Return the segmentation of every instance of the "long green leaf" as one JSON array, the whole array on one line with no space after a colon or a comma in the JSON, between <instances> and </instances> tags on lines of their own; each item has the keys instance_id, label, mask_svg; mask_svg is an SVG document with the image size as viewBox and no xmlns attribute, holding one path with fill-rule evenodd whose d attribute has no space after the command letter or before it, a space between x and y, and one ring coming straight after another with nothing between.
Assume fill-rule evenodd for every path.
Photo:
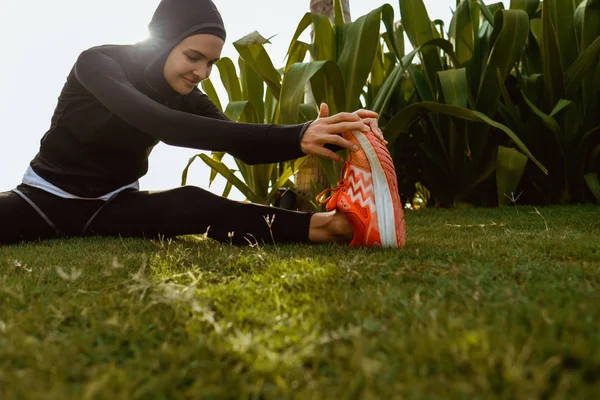
<instances>
[{"instance_id":1,"label":"long green leaf","mask_svg":"<svg viewBox=\"0 0 600 400\"><path fill-rule=\"evenodd\" d=\"M520 58L527 40L529 31L529 22L526 12L519 10L502 10L497 12L494 17L495 22L494 29L492 36L496 38L489 57L481 83L476 100L477 110L482 112L491 117L493 117L497 109L497 105L501 95L498 79L498 69L504 81L516 63Z\"/></svg>"},{"instance_id":2,"label":"long green leaf","mask_svg":"<svg viewBox=\"0 0 600 400\"><path fill-rule=\"evenodd\" d=\"M534 36L539 44L540 43L541 43L543 35L542 34L542 24L543 26L542 17L542 8L544 7L540 7L536 13L536 16L532 19L530 19L530 24L531 32Z\"/></svg>"},{"instance_id":3,"label":"long green leaf","mask_svg":"<svg viewBox=\"0 0 600 400\"><path fill-rule=\"evenodd\" d=\"M200 158L212 169L217 171L219 173L229 182L239 190L247 199L252 202L259 202L256 194L252 191L250 187L241 180L223 163L219 161L214 160L205 154L199 154Z\"/></svg>"},{"instance_id":4,"label":"long green leaf","mask_svg":"<svg viewBox=\"0 0 600 400\"><path fill-rule=\"evenodd\" d=\"M583 2L578 5L575 11L574 18L574 22L577 39L580 50L581 51L585 50L582 46L583 29L585 13L585 8L588 0L584 0Z\"/></svg>"},{"instance_id":5,"label":"long green leaf","mask_svg":"<svg viewBox=\"0 0 600 400\"><path fill-rule=\"evenodd\" d=\"M295 171L302 166L302 164L306 161L307 157L303 157L295 162L293 166L289 165L283 170L276 181L271 188L266 200L265 204L272 204L280 188L284 186L291 176L294 175Z\"/></svg>"},{"instance_id":6,"label":"long green leaf","mask_svg":"<svg viewBox=\"0 0 600 400\"><path fill-rule=\"evenodd\" d=\"M559 113L565 108L570 105L574 103L573 102L569 100L561 99L559 102L552 111L549 116L552 117L553 117Z\"/></svg>"},{"instance_id":7,"label":"long green leaf","mask_svg":"<svg viewBox=\"0 0 600 400\"><path fill-rule=\"evenodd\" d=\"M480 15L474 11L475 5L471 11L472 22L473 24L480 23L479 29L475 45L475 49L472 61L467 67L468 78L472 93L472 97L476 99L480 88L490 55L493 42L491 41L494 30L494 26L486 20L480 22L478 19Z\"/></svg>"},{"instance_id":8,"label":"long green leaf","mask_svg":"<svg viewBox=\"0 0 600 400\"><path fill-rule=\"evenodd\" d=\"M346 90L346 100L345 111L354 111L360 107L360 96L362 92L372 68L376 53L380 35L379 30L381 22L381 16L385 9L392 9L389 4L381 7L358 19L350 25L345 35L345 44L337 62L342 73Z\"/></svg>"},{"instance_id":9,"label":"long green leaf","mask_svg":"<svg viewBox=\"0 0 600 400\"><path fill-rule=\"evenodd\" d=\"M436 29L436 36L440 38L444 39L445 23L444 21L440 19L435 19L437 20L432 21L433 24Z\"/></svg>"},{"instance_id":10,"label":"long green leaf","mask_svg":"<svg viewBox=\"0 0 600 400\"><path fill-rule=\"evenodd\" d=\"M187 184L189 169L196 158L200 158L200 154L197 154L189 159L187 164L182 173L181 187ZM224 157L225 153L221 152L212 152L212 158L219 161ZM216 176L216 171L211 170L211 174L209 180L209 188L215 180Z\"/></svg>"},{"instance_id":11,"label":"long green leaf","mask_svg":"<svg viewBox=\"0 0 600 400\"><path fill-rule=\"evenodd\" d=\"M514 142L516 146L536 164L543 172L547 174L547 170L533 155L525 145L514 132L504 125L492 120L483 113L459 107L431 102L420 102L412 105L406 108L394 117L388 125L394 128L389 134L386 131L386 137L390 141L395 140L396 136L403 132L407 132L409 126L419 117L430 112L440 113L446 115L459 118L470 121L482 122L490 126L501 130Z\"/></svg>"},{"instance_id":12,"label":"long green leaf","mask_svg":"<svg viewBox=\"0 0 600 400\"><path fill-rule=\"evenodd\" d=\"M194 160L200 156L198 155L194 155L189 159L187 164L182 173L181 184L181 186L185 186L187 183L189 169Z\"/></svg>"},{"instance_id":13,"label":"long green leaf","mask_svg":"<svg viewBox=\"0 0 600 400\"><path fill-rule=\"evenodd\" d=\"M385 60L383 52L383 45L378 45L376 55L369 79L368 88L368 93L369 97L366 104L367 108L371 107L372 100L377 94L383 85L386 79Z\"/></svg>"},{"instance_id":14,"label":"long green leaf","mask_svg":"<svg viewBox=\"0 0 600 400\"><path fill-rule=\"evenodd\" d=\"M235 102L243 100L242 92L239 79L234 65L231 59L227 57L223 57L215 64L218 68L220 77L224 87L228 94L230 102Z\"/></svg>"},{"instance_id":15,"label":"long green leaf","mask_svg":"<svg viewBox=\"0 0 600 400\"><path fill-rule=\"evenodd\" d=\"M204 92L209 98L217 107L222 113L223 109L217 93L215 87L209 77L201 82L201 86Z\"/></svg>"},{"instance_id":16,"label":"long green leaf","mask_svg":"<svg viewBox=\"0 0 600 400\"><path fill-rule=\"evenodd\" d=\"M290 55L293 47L298 40L302 33L311 25L313 21L312 17L312 13L309 12L304 15L299 24L293 36L287 51L286 56Z\"/></svg>"},{"instance_id":17,"label":"long green leaf","mask_svg":"<svg viewBox=\"0 0 600 400\"><path fill-rule=\"evenodd\" d=\"M300 107L300 113L303 121L301 122L316 120L318 117L318 112L315 108L314 105L308 104L301 104Z\"/></svg>"},{"instance_id":18,"label":"long green leaf","mask_svg":"<svg viewBox=\"0 0 600 400\"><path fill-rule=\"evenodd\" d=\"M488 160L484 167L476 171L476 173L470 176L472 182L470 186L471 190L480 184L486 181L496 170L498 161L497 162L498 146L490 153Z\"/></svg>"},{"instance_id":19,"label":"long green leaf","mask_svg":"<svg viewBox=\"0 0 600 400\"><path fill-rule=\"evenodd\" d=\"M414 84L421 101L435 101L434 95L431 91L431 85L427 84L427 79L424 74L420 71L418 67L412 64L410 68L410 73L412 77Z\"/></svg>"},{"instance_id":20,"label":"long green leaf","mask_svg":"<svg viewBox=\"0 0 600 400\"><path fill-rule=\"evenodd\" d=\"M585 14L582 29L582 33L580 51L581 52L585 51L600 35L600 0L586 0L585 5Z\"/></svg>"},{"instance_id":21,"label":"long green leaf","mask_svg":"<svg viewBox=\"0 0 600 400\"><path fill-rule=\"evenodd\" d=\"M395 67L381 89L378 93L373 102L372 110L378 113L382 113L387 106L394 92L403 78L406 67L410 71L422 99L427 100L433 100L433 94L431 91L431 87L421 73L411 64L414 58L420 51L429 46L441 48L449 57L454 65L457 66L458 62L454 53L452 45L448 40L437 38L426 42L412 51L402 59L400 64Z\"/></svg>"},{"instance_id":22,"label":"long green leaf","mask_svg":"<svg viewBox=\"0 0 600 400\"><path fill-rule=\"evenodd\" d=\"M259 198L261 204L268 204L265 199L268 197L269 190L269 186L272 178L277 168L277 164L258 164L256 165L252 165L249 167L252 172L252 179L247 181L246 181Z\"/></svg>"},{"instance_id":23,"label":"long green leaf","mask_svg":"<svg viewBox=\"0 0 600 400\"><path fill-rule=\"evenodd\" d=\"M340 176L341 167L338 167L339 163L323 157L317 155L317 158L325 173L329 182L329 186L334 187L339 180Z\"/></svg>"},{"instance_id":24,"label":"long green leaf","mask_svg":"<svg viewBox=\"0 0 600 400\"><path fill-rule=\"evenodd\" d=\"M598 37L578 58L565 72L564 75L567 93L574 90L577 85L581 84L581 82L588 73L598 66L598 54L600 51L600 37Z\"/></svg>"},{"instance_id":25,"label":"long green leaf","mask_svg":"<svg viewBox=\"0 0 600 400\"><path fill-rule=\"evenodd\" d=\"M405 51L404 44L404 32L403 27L400 21L394 22L394 10L390 7L383 7L382 12L381 19L387 29L384 35L389 49L396 55L397 59L403 59Z\"/></svg>"},{"instance_id":26,"label":"long green leaf","mask_svg":"<svg viewBox=\"0 0 600 400\"><path fill-rule=\"evenodd\" d=\"M221 196L225 198L228 198L233 186L230 182L226 182L226 185L223 192Z\"/></svg>"},{"instance_id":27,"label":"long green leaf","mask_svg":"<svg viewBox=\"0 0 600 400\"><path fill-rule=\"evenodd\" d=\"M248 66L242 58L239 58L240 78L244 98L248 100L253 106L255 113L246 112L245 122L252 123L260 123L264 121L265 113L264 95L265 91L265 85L262 79L253 69Z\"/></svg>"},{"instance_id":28,"label":"long green leaf","mask_svg":"<svg viewBox=\"0 0 600 400\"><path fill-rule=\"evenodd\" d=\"M470 10L471 0L466 0L459 3L451 21L450 26L450 40L454 47L458 62L463 65L472 59L475 47L476 32L472 23Z\"/></svg>"},{"instance_id":29,"label":"long green leaf","mask_svg":"<svg viewBox=\"0 0 600 400\"><path fill-rule=\"evenodd\" d=\"M537 39L534 34L530 31L527 42L526 46L526 50L523 68L520 72L529 75L541 74L543 71L543 63L541 50Z\"/></svg>"},{"instance_id":30,"label":"long green leaf","mask_svg":"<svg viewBox=\"0 0 600 400\"><path fill-rule=\"evenodd\" d=\"M590 142L591 140L593 144L597 139L600 139L600 124L582 135L578 145L576 156L580 159L580 163L581 167L580 169L580 173L584 173L587 166L591 167L593 164L593 160L588 159L586 160L587 155L589 151Z\"/></svg>"},{"instance_id":31,"label":"long green leaf","mask_svg":"<svg viewBox=\"0 0 600 400\"><path fill-rule=\"evenodd\" d=\"M265 117L264 124L272 124L277 123L275 113L278 108L278 103L273 95L269 89L265 95Z\"/></svg>"},{"instance_id":32,"label":"long green leaf","mask_svg":"<svg viewBox=\"0 0 600 400\"><path fill-rule=\"evenodd\" d=\"M467 77L465 68L447 70L438 72L442 91L446 104L453 105L466 108L468 104L468 98Z\"/></svg>"},{"instance_id":33,"label":"long green leaf","mask_svg":"<svg viewBox=\"0 0 600 400\"><path fill-rule=\"evenodd\" d=\"M423 51L427 48L431 47L437 52L438 50L434 48L437 47L443 50L449 58L453 66L457 68L460 67L460 63L458 61L453 48L452 44L446 39L437 38L426 42L412 51L408 54L402 59L402 65L406 68L411 64L414 58L419 52Z\"/></svg>"},{"instance_id":34,"label":"long green leaf","mask_svg":"<svg viewBox=\"0 0 600 400\"><path fill-rule=\"evenodd\" d=\"M397 21L394 25L395 44L397 48L397 55L398 59L402 59L405 54L405 30L403 25L401 21Z\"/></svg>"},{"instance_id":35,"label":"long green leaf","mask_svg":"<svg viewBox=\"0 0 600 400\"><path fill-rule=\"evenodd\" d=\"M246 113L250 113L256 115L253 105L248 101L239 101L235 102L230 102L227 107L224 113L231 121L238 122L242 116Z\"/></svg>"},{"instance_id":36,"label":"long green leaf","mask_svg":"<svg viewBox=\"0 0 600 400\"><path fill-rule=\"evenodd\" d=\"M384 82L380 89L378 90L371 107L371 110L379 114L383 113L389 102L393 94L404 76L404 70L400 64L398 64Z\"/></svg>"},{"instance_id":37,"label":"long green leaf","mask_svg":"<svg viewBox=\"0 0 600 400\"><path fill-rule=\"evenodd\" d=\"M523 175L528 159L525 155L514 149L508 148L503 146L499 146L497 156L496 179L498 202L500 208L510 200L506 197L514 194Z\"/></svg>"},{"instance_id":38,"label":"long green leaf","mask_svg":"<svg viewBox=\"0 0 600 400\"><path fill-rule=\"evenodd\" d=\"M561 145L563 141L563 133L559 125L555 119L546 114L542 111L532 102L528 99L524 92L522 92L522 96L526 103L533 112L541 119L544 124L553 134L558 145Z\"/></svg>"},{"instance_id":39,"label":"long green leaf","mask_svg":"<svg viewBox=\"0 0 600 400\"><path fill-rule=\"evenodd\" d=\"M314 61L334 60L334 28L329 18L326 16L312 13L314 39L313 37L313 57Z\"/></svg>"},{"instance_id":40,"label":"long green leaf","mask_svg":"<svg viewBox=\"0 0 600 400\"><path fill-rule=\"evenodd\" d=\"M546 110L550 110L552 106L556 104L558 100L565 97L565 83L561 63L557 62L560 58L555 29L552 17L552 9L544 4L542 11L542 45L543 69L544 95L544 105Z\"/></svg>"},{"instance_id":41,"label":"long green leaf","mask_svg":"<svg viewBox=\"0 0 600 400\"><path fill-rule=\"evenodd\" d=\"M465 175L467 168L467 159L470 152L467 137L467 131L465 128L465 121L438 115L439 120L443 124L448 143L447 149L450 160L450 165L452 174ZM440 133L436 132L437 137L443 137L440 130Z\"/></svg>"},{"instance_id":42,"label":"long green leaf","mask_svg":"<svg viewBox=\"0 0 600 400\"><path fill-rule=\"evenodd\" d=\"M489 7L484 4L483 1L479 0L473 0L473 2L477 4L477 6L481 9L482 13L485 18L492 26L493 27L495 22L493 17L494 13L494 12L491 11ZM500 2L499 6L503 5Z\"/></svg>"},{"instance_id":43,"label":"long green leaf","mask_svg":"<svg viewBox=\"0 0 600 400\"><path fill-rule=\"evenodd\" d=\"M585 175L584 174L584 179L589 188L592 192L597 201L600 202L600 181L597 173L589 173Z\"/></svg>"},{"instance_id":44,"label":"long green leaf","mask_svg":"<svg viewBox=\"0 0 600 400\"><path fill-rule=\"evenodd\" d=\"M335 25L337 26L341 26L345 24L346 23L342 4L341 0L333 0L334 2L334 17Z\"/></svg>"},{"instance_id":45,"label":"long green leaf","mask_svg":"<svg viewBox=\"0 0 600 400\"><path fill-rule=\"evenodd\" d=\"M346 94L342 85L343 79L339 70L339 67L333 62L327 62L326 65L315 73L310 80L311 90L316 104L320 104L324 102L328 104L330 113L332 115L345 111L346 98Z\"/></svg>"},{"instance_id":46,"label":"long green leaf","mask_svg":"<svg viewBox=\"0 0 600 400\"><path fill-rule=\"evenodd\" d=\"M225 152L212 152L211 154L211 158L217 161L222 161L226 154ZM211 173L209 179L209 187L213 183L216 178L217 174L217 171L211 169Z\"/></svg>"},{"instance_id":47,"label":"long green leaf","mask_svg":"<svg viewBox=\"0 0 600 400\"><path fill-rule=\"evenodd\" d=\"M432 24L424 4L422 0L402 0L400 3L400 9L403 23L407 36L415 49L426 43L438 37ZM428 77L428 81L435 96L436 92L437 72L443 69L441 61L437 49L430 47L424 47L422 50L422 61Z\"/></svg>"},{"instance_id":48,"label":"long green leaf","mask_svg":"<svg viewBox=\"0 0 600 400\"><path fill-rule=\"evenodd\" d=\"M238 158L234 158L234 160L238 169L238 170L242 177L243 181L247 183L247 185L251 188L253 187L254 177L254 171L251 165L245 163L239 159Z\"/></svg>"},{"instance_id":49,"label":"long green leaf","mask_svg":"<svg viewBox=\"0 0 600 400\"><path fill-rule=\"evenodd\" d=\"M245 62L261 76L276 99L279 99L281 88L281 77L279 73L275 68L270 58L263 45L270 42L255 31L233 43L238 52Z\"/></svg>"},{"instance_id":50,"label":"long green leaf","mask_svg":"<svg viewBox=\"0 0 600 400\"><path fill-rule=\"evenodd\" d=\"M498 80L501 91L502 97L504 101L504 104L500 103L497 105L499 106L498 110L505 120L507 126L518 133L519 137L526 141L525 139L527 136L526 130L523 122L518 112L518 107L515 106L503 82L504 82L499 70L497 72L498 76Z\"/></svg>"},{"instance_id":51,"label":"long green leaf","mask_svg":"<svg viewBox=\"0 0 600 400\"><path fill-rule=\"evenodd\" d=\"M549 9L555 34L558 50L560 57L560 64L564 72L577 58L578 54L577 38L575 30L575 22L574 18L575 12L575 5L573 0L544 0L544 10Z\"/></svg>"},{"instance_id":52,"label":"long green leaf","mask_svg":"<svg viewBox=\"0 0 600 400\"><path fill-rule=\"evenodd\" d=\"M281 112L281 122L285 124L294 124L298 122L299 107L303 100L305 91L306 84L311 82L313 93L317 102L328 101L333 114L339 112L344 105L344 100L343 82L340 70L335 62L331 61L319 61L307 63L297 63L291 66L284 78L280 100ZM321 85L317 86L313 84L313 78L321 72L322 74Z\"/></svg>"},{"instance_id":53,"label":"long green leaf","mask_svg":"<svg viewBox=\"0 0 600 400\"><path fill-rule=\"evenodd\" d=\"M587 141L597 137L600 139L600 124L592 129L583 134L581 140L581 144L582 146L586 146L588 144Z\"/></svg>"},{"instance_id":54,"label":"long green leaf","mask_svg":"<svg viewBox=\"0 0 600 400\"><path fill-rule=\"evenodd\" d=\"M577 8L575 17L576 31L578 35L580 52L578 60L573 63L566 72L570 74L575 65L600 36L600 0L586 0L581 2ZM594 85L594 71L584 67L588 71L582 71L581 76L581 81L578 77L570 84L571 76L565 76L567 90L572 96L581 87L581 101L583 112L583 124L587 129L594 124L594 114L598 107L598 102L600 99L597 95L600 85ZM591 60L592 65L596 64L596 71L600 70L600 63L597 57L595 60Z\"/></svg>"},{"instance_id":55,"label":"long green leaf","mask_svg":"<svg viewBox=\"0 0 600 400\"><path fill-rule=\"evenodd\" d=\"M589 172L584 175L584 179L597 201L600 202L600 181L596 172ZM591 165L594 165L600 162L600 144L598 144L591 152L588 163Z\"/></svg>"},{"instance_id":56,"label":"long green leaf","mask_svg":"<svg viewBox=\"0 0 600 400\"><path fill-rule=\"evenodd\" d=\"M541 0L511 0L510 5L510 10L522 10L526 12L529 18L529 19L533 19L538 9Z\"/></svg>"}]
</instances>

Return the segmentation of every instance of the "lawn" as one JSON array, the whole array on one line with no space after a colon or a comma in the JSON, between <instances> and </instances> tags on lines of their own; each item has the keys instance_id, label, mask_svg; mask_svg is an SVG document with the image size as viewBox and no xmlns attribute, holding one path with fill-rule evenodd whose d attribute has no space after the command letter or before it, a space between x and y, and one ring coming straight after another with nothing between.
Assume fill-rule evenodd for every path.
<instances>
[{"instance_id":1,"label":"lawn","mask_svg":"<svg viewBox=\"0 0 600 400\"><path fill-rule=\"evenodd\" d=\"M407 213L408 241L405 250L351 249L340 246L274 246L236 247L190 236L172 241L98 238L63 240L0 248L0 399L97 399L261 398L368 399L504 398L509 399L600 398L600 209L596 206L546 207L519 206L501 209L427 210Z\"/></svg>"}]
</instances>

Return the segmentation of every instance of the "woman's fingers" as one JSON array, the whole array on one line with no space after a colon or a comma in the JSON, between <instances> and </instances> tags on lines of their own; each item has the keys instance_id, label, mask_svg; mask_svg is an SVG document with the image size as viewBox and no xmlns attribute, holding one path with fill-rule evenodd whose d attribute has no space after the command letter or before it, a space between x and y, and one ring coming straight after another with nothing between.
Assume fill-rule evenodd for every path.
<instances>
[{"instance_id":1,"label":"woman's fingers","mask_svg":"<svg viewBox=\"0 0 600 400\"><path fill-rule=\"evenodd\" d=\"M352 113L342 112L327 118L324 118L328 124L333 124L343 122L357 122L361 121L361 119L359 115Z\"/></svg>"},{"instance_id":2,"label":"woman's fingers","mask_svg":"<svg viewBox=\"0 0 600 400\"><path fill-rule=\"evenodd\" d=\"M324 147L316 147L312 153L311 154L322 156L337 162L345 162L344 158L332 151Z\"/></svg>"},{"instance_id":3,"label":"woman's fingers","mask_svg":"<svg viewBox=\"0 0 600 400\"><path fill-rule=\"evenodd\" d=\"M320 106L319 113L319 118L325 118L329 117L329 109L327 104L326 103L322 103Z\"/></svg>"},{"instance_id":4,"label":"woman's fingers","mask_svg":"<svg viewBox=\"0 0 600 400\"><path fill-rule=\"evenodd\" d=\"M386 144L388 143L385 139L382 130L379 128L377 119L371 118L369 119L365 119L365 124L369 125L373 134L379 138L380 140Z\"/></svg>"},{"instance_id":5,"label":"woman's fingers","mask_svg":"<svg viewBox=\"0 0 600 400\"><path fill-rule=\"evenodd\" d=\"M359 115L358 116L361 118L378 118L379 114L373 111L362 109L358 110L353 114Z\"/></svg>"},{"instance_id":6,"label":"woman's fingers","mask_svg":"<svg viewBox=\"0 0 600 400\"><path fill-rule=\"evenodd\" d=\"M319 118L311 124L304 135L301 144L301 149L307 154L318 155L337 162L344 162L344 158L323 146L329 144L353 151L357 151L358 149L353 142L344 138L342 134L346 132L357 131L368 132L370 131L381 140L384 141L383 134L379 128L377 119L378 114L372 111L362 109L353 113L343 112L328 117L329 110L326 104L322 104L319 111Z\"/></svg>"},{"instance_id":7,"label":"woman's fingers","mask_svg":"<svg viewBox=\"0 0 600 400\"><path fill-rule=\"evenodd\" d=\"M329 143L347 149L351 151L357 151L358 147L350 141L346 139L345 140L342 136L334 135L329 135L327 138L327 143Z\"/></svg>"},{"instance_id":8,"label":"woman's fingers","mask_svg":"<svg viewBox=\"0 0 600 400\"><path fill-rule=\"evenodd\" d=\"M371 128L361 120L357 122L342 122L326 126L326 132L328 133L339 134L350 131L356 130L364 132L368 132Z\"/></svg>"}]
</instances>

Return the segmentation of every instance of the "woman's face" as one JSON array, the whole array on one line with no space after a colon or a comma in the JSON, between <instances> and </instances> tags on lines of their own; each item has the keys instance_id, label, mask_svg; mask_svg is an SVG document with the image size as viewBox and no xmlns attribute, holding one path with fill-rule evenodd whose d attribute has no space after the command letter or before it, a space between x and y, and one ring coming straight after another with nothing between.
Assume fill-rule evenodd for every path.
<instances>
[{"instance_id":1,"label":"woman's face","mask_svg":"<svg viewBox=\"0 0 600 400\"><path fill-rule=\"evenodd\" d=\"M189 94L199 82L209 77L213 65L220 57L224 42L220 37L210 34L197 34L186 38L177 45L171 52L166 60L163 72L166 79L170 86L177 92L184 95Z\"/></svg>"}]
</instances>

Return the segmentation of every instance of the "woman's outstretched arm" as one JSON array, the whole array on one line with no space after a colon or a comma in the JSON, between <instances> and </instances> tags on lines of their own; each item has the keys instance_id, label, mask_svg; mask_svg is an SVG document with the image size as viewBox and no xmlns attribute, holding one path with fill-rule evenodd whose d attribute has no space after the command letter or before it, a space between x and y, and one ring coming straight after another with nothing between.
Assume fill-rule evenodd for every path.
<instances>
[{"instance_id":1,"label":"woman's outstretched arm","mask_svg":"<svg viewBox=\"0 0 600 400\"><path fill-rule=\"evenodd\" d=\"M250 164L278 162L298 158L304 155L300 147L300 135L303 125L276 125L236 123L226 120L212 118L171 109L151 99L136 89L127 78L121 65L112 57L98 49L90 49L81 54L75 65L75 74L80 83L111 112L134 127L169 145L199 149L226 152Z\"/></svg>"},{"instance_id":2,"label":"woman's outstretched arm","mask_svg":"<svg viewBox=\"0 0 600 400\"><path fill-rule=\"evenodd\" d=\"M342 113L329 117L322 112L319 119L309 124L292 125L248 124L212 118L171 109L151 99L136 89L126 77L123 69L117 61L99 49L95 48L83 52L78 59L75 68L75 75L81 84L110 111L131 125L151 136L169 145L199 149L226 152L249 164L270 163L291 160L307 154L314 154L340 161L341 157L324 147L334 145L353 150L351 142L341 137L341 133L352 130L368 131L370 129L357 114ZM305 128L306 132L300 137Z\"/></svg>"},{"instance_id":3,"label":"woman's outstretched arm","mask_svg":"<svg viewBox=\"0 0 600 400\"><path fill-rule=\"evenodd\" d=\"M191 93L187 95L183 111L202 116L227 121L231 121L213 102L206 94L202 92L196 86Z\"/></svg>"}]
</instances>

